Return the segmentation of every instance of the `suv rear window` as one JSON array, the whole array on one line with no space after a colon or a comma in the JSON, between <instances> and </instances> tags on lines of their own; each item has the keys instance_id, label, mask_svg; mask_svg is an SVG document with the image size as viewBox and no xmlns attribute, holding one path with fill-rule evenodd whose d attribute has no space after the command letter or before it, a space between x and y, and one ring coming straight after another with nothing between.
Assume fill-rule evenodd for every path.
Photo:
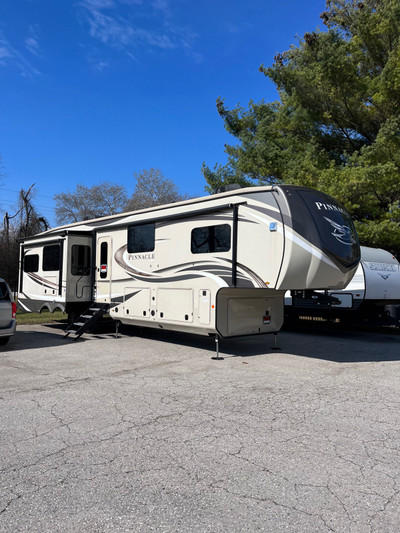
<instances>
[{"instance_id":1,"label":"suv rear window","mask_svg":"<svg viewBox=\"0 0 400 533\"><path fill-rule=\"evenodd\" d=\"M10 299L10 298L7 286L4 281L0 281L0 301L9 301Z\"/></svg>"}]
</instances>

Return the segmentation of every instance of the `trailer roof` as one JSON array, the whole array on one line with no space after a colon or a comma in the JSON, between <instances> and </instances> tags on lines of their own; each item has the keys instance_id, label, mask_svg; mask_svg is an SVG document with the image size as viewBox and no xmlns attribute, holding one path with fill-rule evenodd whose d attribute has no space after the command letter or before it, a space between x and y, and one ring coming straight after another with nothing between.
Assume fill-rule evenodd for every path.
<instances>
[{"instance_id":1,"label":"trailer roof","mask_svg":"<svg viewBox=\"0 0 400 533\"><path fill-rule=\"evenodd\" d=\"M125 212L73 223L56 227L29 237L19 239L19 242L24 242L33 239L47 237L70 233L90 233L94 228L103 226L109 222L115 222L136 214L143 214L161 211L172 208L192 205L212 201L217 199L230 197L240 195L245 195L250 193L271 191L276 186L263 186L261 187L248 187L211 195L153 207L140 210Z\"/></svg>"},{"instance_id":2,"label":"trailer roof","mask_svg":"<svg viewBox=\"0 0 400 533\"><path fill-rule=\"evenodd\" d=\"M399 264L396 258L389 252L385 250L378 248L373 248L369 247L361 246L361 261L372 262L384 263Z\"/></svg>"}]
</instances>

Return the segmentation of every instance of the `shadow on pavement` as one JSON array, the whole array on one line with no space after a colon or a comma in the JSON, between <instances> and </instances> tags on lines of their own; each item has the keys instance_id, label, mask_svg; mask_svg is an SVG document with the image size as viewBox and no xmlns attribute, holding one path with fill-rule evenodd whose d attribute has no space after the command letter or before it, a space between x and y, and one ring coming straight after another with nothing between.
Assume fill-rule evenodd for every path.
<instances>
[{"instance_id":1,"label":"shadow on pavement","mask_svg":"<svg viewBox=\"0 0 400 533\"><path fill-rule=\"evenodd\" d=\"M379 333L328 329L307 327L302 331L283 331L277 335L278 350L274 350L274 338L273 334L221 339L219 343L220 356L224 358L233 357L248 357L266 355L273 353L312 358L340 363L349 363L391 361L400 361L400 336ZM20 350L27 350L66 345L75 342L73 337L64 338L65 323L52 322L48 324L21 327L7 345L0 347L0 354ZM215 357L215 341L214 337L140 327L120 325L119 332L124 336L132 337L132 342L136 337L209 351L211 357ZM77 342L88 342L92 339L107 339L112 340L115 334L115 322L108 321L98 326L94 331L81 337Z\"/></svg>"},{"instance_id":2,"label":"shadow on pavement","mask_svg":"<svg viewBox=\"0 0 400 533\"><path fill-rule=\"evenodd\" d=\"M17 326L16 333L5 346L0 346L0 354L20 350L29 350L49 347L60 346L70 343L76 342L73 336L64 337L64 333L67 325L65 321L55 321L50 323ZM87 341L98 333L102 334L100 338L104 335L112 336L109 334L115 332L115 322L112 324L106 323L99 328L77 340L77 342Z\"/></svg>"},{"instance_id":3,"label":"shadow on pavement","mask_svg":"<svg viewBox=\"0 0 400 533\"><path fill-rule=\"evenodd\" d=\"M222 339L218 342L221 357L249 357L272 353L281 353L341 363L376 362L381 361L400 361L400 337L394 335L341 330L324 330L320 328L315 330L311 328L305 332L297 331L283 331L278 334L277 341L278 350L274 350L274 336L270 334ZM213 337L198 336L191 334L146 328L139 328L131 326L124 326L120 328L126 335L137 336L159 341L201 349L210 351L211 356L215 356L215 341Z\"/></svg>"},{"instance_id":4,"label":"shadow on pavement","mask_svg":"<svg viewBox=\"0 0 400 533\"><path fill-rule=\"evenodd\" d=\"M63 331L57 333L48 331L42 326L33 328L28 330L25 325L24 329L17 327L16 333L5 346L0 346L0 353L10 352L20 350L26 350L58 346L65 344L65 340L62 335Z\"/></svg>"}]
</instances>

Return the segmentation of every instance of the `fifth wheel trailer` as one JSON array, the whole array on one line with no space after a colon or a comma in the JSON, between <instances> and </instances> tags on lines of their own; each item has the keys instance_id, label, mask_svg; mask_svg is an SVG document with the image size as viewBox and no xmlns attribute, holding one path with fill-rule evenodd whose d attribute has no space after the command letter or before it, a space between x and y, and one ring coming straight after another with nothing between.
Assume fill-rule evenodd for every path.
<instances>
[{"instance_id":1,"label":"fifth wheel trailer","mask_svg":"<svg viewBox=\"0 0 400 533\"><path fill-rule=\"evenodd\" d=\"M389 252L383 249L361 246L361 260L353 278L343 290L327 290L322 293L306 291L293 291L285 294L285 314L289 320L298 317L317 317L327 319L340 319L345 322L354 323L364 322L385 325L400 325L400 265L397 259Z\"/></svg>"},{"instance_id":2,"label":"fifth wheel trailer","mask_svg":"<svg viewBox=\"0 0 400 533\"><path fill-rule=\"evenodd\" d=\"M73 318L95 303L107 307L112 318L122 323L224 337L277 332L283 324L285 291L293 289L341 289L347 285L356 271L360 256L358 240L351 218L343 207L332 198L315 190L294 186L279 185L241 189L168 205L61 226L21 241L19 288L19 304L27 311L63 309Z\"/></svg>"}]
</instances>

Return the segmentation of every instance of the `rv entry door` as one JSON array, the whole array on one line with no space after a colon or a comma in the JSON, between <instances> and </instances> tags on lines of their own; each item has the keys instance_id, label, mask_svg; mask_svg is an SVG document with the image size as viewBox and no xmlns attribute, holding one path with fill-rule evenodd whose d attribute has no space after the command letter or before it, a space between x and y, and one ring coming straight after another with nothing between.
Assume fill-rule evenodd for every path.
<instances>
[{"instance_id":1,"label":"rv entry door","mask_svg":"<svg viewBox=\"0 0 400 533\"><path fill-rule=\"evenodd\" d=\"M67 302L79 303L83 304L92 300L92 244L91 237L80 236L71 234L68 238L68 254L67 273L66 296Z\"/></svg>"},{"instance_id":2,"label":"rv entry door","mask_svg":"<svg viewBox=\"0 0 400 533\"><path fill-rule=\"evenodd\" d=\"M103 302L110 303L111 301L112 266L112 237L107 235L108 236L102 236L97 238L96 259L96 300L99 302Z\"/></svg>"}]
</instances>

